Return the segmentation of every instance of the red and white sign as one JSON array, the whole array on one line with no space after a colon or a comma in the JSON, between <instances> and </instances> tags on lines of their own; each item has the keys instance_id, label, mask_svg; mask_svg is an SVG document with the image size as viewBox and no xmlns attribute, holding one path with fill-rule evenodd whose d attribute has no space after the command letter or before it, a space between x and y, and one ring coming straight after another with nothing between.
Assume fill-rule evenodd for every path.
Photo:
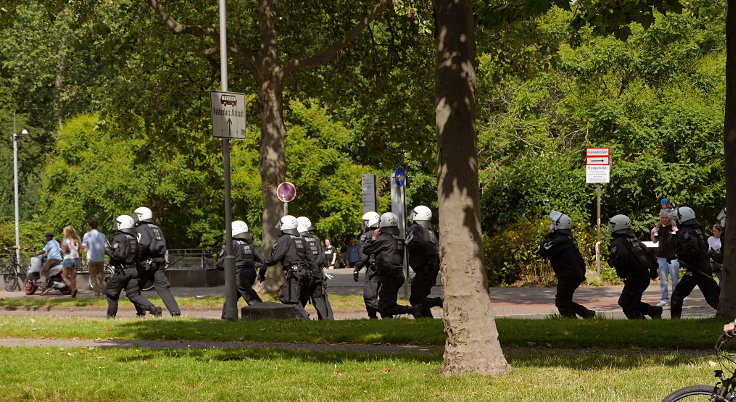
<instances>
[{"instance_id":1,"label":"red and white sign","mask_svg":"<svg viewBox=\"0 0 736 402\"><path fill-rule=\"evenodd\" d=\"M586 183L610 183L610 171L611 163L610 148L602 148L592 147L590 148L586 148Z\"/></svg>"},{"instance_id":2,"label":"red and white sign","mask_svg":"<svg viewBox=\"0 0 736 402\"><path fill-rule=\"evenodd\" d=\"M277 196L281 201L286 203L291 202L295 198L296 194L296 188L292 183L288 182L282 182L277 188Z\"/></svg>"}]
</instances>

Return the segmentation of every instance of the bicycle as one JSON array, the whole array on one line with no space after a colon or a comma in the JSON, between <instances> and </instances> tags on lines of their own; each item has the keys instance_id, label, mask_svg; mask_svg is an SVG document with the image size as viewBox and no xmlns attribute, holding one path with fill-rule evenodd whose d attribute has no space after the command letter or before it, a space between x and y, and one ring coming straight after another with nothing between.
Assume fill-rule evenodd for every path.
<instances>
[{"instance_id":1,"label":"bicycle","mask_svg":"<svg viewBox=\"0 0 736 402\"><path fill-rule=\"evenodd\" d=\"M663 399L663 402L688 401L736 401L736 362L727 352L722 350L723 346L731 339L722 334L715 346L716 356L722 369L714 371L715 375L719 380L715 385L693 385L685 387L675 391ZM729 378L724 378L724 371L731 373Z\"/></svg>"},{"instance_id":2,"label":"bicycle","mask_svg":"<svg viewBox=\"0 0 736 402\"><path fill-rule=\"evenodd\" d=\"M103 284L104 282L105 286L115 272L114 268L107 263L104 263L103 268L103 275L104 273ZM88 282L90 289L94 290L95 286L94 287L93 279L91 275L89 275L88 278ZM104 288L99 291L104 292Z\"/></svg>"},{"instance_id":3,"label":"bicycle","mask_svg":"<svg viewBox=\"0 0 736 402\"><path fill-rule=\"evenodd\" d=\"M12 247L13 248L4 248L5 251L10 251L9 256L10 256L9 263L4 266L2 272L5 291L9 291L21 290L21 284L25 279L27 269L18 263L16 252L15 253L16 248ZM20 248L20 250L29 250L24 248Z\"/></svg>"}]
</instances>

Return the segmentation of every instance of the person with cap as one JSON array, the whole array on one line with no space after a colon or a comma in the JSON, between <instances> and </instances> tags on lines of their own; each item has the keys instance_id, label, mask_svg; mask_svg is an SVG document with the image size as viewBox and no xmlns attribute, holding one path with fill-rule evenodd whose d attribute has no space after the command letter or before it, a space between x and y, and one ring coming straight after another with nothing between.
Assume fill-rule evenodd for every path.
<instances>
[{"instance_id":1,"label":"person with cap","mask_svg":"<svg viewBox=\"0 0 736 402\"><path fill-rule=\"evenodd\" d=\"M257 277L256 266L263 264L263 259L257 245L253 243L253 238L249 231L248 225L243 220L237 220L232 222L231 226L233 255L235 259L237 296L235 302L236 305L241 296L249 306L263 301L252 287ZM226 254L225 246L223 246L216 264L218 269L224 269L223 264L224 258ZM222 319L225 320L225 304L223 304Z\"/></svg>"},{"instance_id":2,"label":"person with cap","mask_svg":"<svg viewBox=\"0 0 736 402\"><path fill-rule=\"evenodd\" d=\"M146 207L139 207L134 212L134 218L138 237L141 269L140 285L143 286L150 281L169 312L172 316L176 317L181 315L180 309L175 299L170 290L170 285L167 277L165 273L167 253L166 239L161 229L153 223L152 211Z\"/></svg>"},{"instance_id":3,"label":"person with cap","mask_svg":"<svg viewBox=\"0 0 736 402\"><path fill-rule=\"evenodd\" d=\"M36 252L32 255L37 257L45 254L47 258L40 272L41 295L47 293L50 289L48 286L48 281L45 274L53 267L60 264L62 262L61 247L58 242L54 238L54 232L45 232L46 243L47 242L43 249Z\"/></svg>"},{"instance_id":4,"label":"person with cap","mask_svg":"<svg viewBox=\"0 0 736 402\"><path fill-rule=\"evenodd\" d=\"M325 263L325 256L324 251L321 245L321 240L311 232L315 230L310 219L304 216L297 217L297 230L302 238L304 238L307 244L307 255L309 262L310 277L308 281L308 292L312 304L317 312L318 320L334 320L334 316L328 296L326 283L327 278L323 270Z\"/></svg>"},{"instance_id":5,"label":"person with cap","mask_svg":"<svg viewBox=\"0 0 736 402\"><path fill-rule=\"evenodd\" d=\"M374 257L379 278L381 283L378 298L379 310L382 318L391 318L396 315L405 314L413 314L414 310L409 306L404 306L397 303L399 290L405 281L403 270L404 252L404 239L400 236L398 215L388 212L381 215L379 222L379 228L375 230L372 236L362 250L366 255Z\"/></svg>"},{"instance_id":6,"label":"person with cap","mask_svg":"<svg viewBox=\"0 0 736 402\"><path fill-rule=\"evenodd\" d=\"M309 319L309 315L304 308L310 296L308 292L309 269L310 265L307 254L307 244L305 239L299 236L297 219L290 215L284 215L276 226L281 230L281 234L272 248L271 254L265 261L259 272L259 281L264 281L267 267L281 263L285 273L285 280L279 289L278 294L279 299L283 304L294 305L297 319Z\"/></svg>"},{"instance_id":7,"label":"person with cap","mask_svg":"<svg viewBox=\"0 0 736 402\"><path fill-rule=\"evenodd\" d=\"M610 253L609 264L615 268L617 275L623 279L624 287L618 303L628 319L643 319L648 316L654 319L661 318L663 310L661 306L653 306L641 301L644 292L650 284L650 280L657 277L658 265L655 258L633 232L631 220L627 216L619 214L614 216L609 220L608 230L612 238L609 248Z\"/></svg>"},{"instance_id":8,"label":"person with cap","mask_svg":"<svg viewBox=\"0 0 736 402\"><path fill-rule=\"evenodd\" d=\"M718 309L720 288L712 276L708 253L708 243L694 212L691 207L680 207L671 212L670 217L678 223L679 230L676 242L676 253L681 266L685 268L686 272L673 291L671 298L671 318L676 319L681 318L684 299L689 296L695 286L699 287L707 302L714 309Z\"/></svg>"},{"instance_id":9,"label":"person with cap","mask_svg":"<svg viewBox=\"0 0 736 402\"><path fill-rule=\"evenodd\" d=\"M539 254L543 257L548 259L558 280L555 298L555 304L561 316L571 318L579 316L583 318L591 318L595 317L595 312L573 301L574 292L585 280L586 266L576 241L572 234L572 222L569 216L553 210L550 215L553 222L548 233L540 245Z\"/></svg>"},{"instance_id":10,"label":"person with cap","mask_svg":"<svg viewBox=\"0 0 736 402\"><path fill-rule=\"evenodd\" d=\"M370 319L377 319L379 310L378 300L378 296L380 288L380 283L376 268L375 257L366 255L364 250L365 246L371 238L376 229L378 229L380 217L376 212L371 211L366 213L362 217L362 225L364 229L364 233L360 237L361 250L360 253L361 258L356 264L354 268L353 275L355 282L359 281L360 272L364 266L366 270L364 281L363 296L366 310Z\"/></svg>"},{"instance_id":11,"label":"person with cap","mask_svg":"<svg viewBox=\"0 0 736 402\"><path fill-rule=\"evenodd\" d=\"M431 307L442 307L443 301L440 297L429 297L432 289L436 282L440 267L438 238L431 226L432 211L427 207L420 204L414 208L408 219L415 222L408 229L405 243L408 251L409 264L415 273L411 283L410 303L414 310L414 318L432 318Z\"/></svg>"},{"instance_id":12,"label":"person with cap","mask_svg":"<svg viewBox=\"0 0 736 402\"><path fill-rule=\"evenodd\" d=\"M115 270L105 289L108 305L107 318L113 318L117 315L120 292L125 289L126 295L133 304L138 312L145 311L156 317L162 317L162 308L154 306L151 302L141 295L139 285L139 272L138 268L139 258L139 244L136 238L136 232L133 218L127 215L121 215L116 218L115 225L115 232L111 241L104 251L109 257L109 263Z\"/></svg>"}]
</instances>

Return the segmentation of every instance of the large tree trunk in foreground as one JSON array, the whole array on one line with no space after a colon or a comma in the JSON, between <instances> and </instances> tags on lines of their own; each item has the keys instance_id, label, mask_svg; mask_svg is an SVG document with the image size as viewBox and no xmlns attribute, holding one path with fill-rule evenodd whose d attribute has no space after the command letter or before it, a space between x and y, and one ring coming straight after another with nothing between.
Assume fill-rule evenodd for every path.
<instances>
[{"instance_id":1,"label":"large tree trunk in foreground","mask_svg":"<svg viewBox=\"0 0 736 402\"><path fill-rule=\"evenodd\" d=\"M726 67L726 97L724 135L725 169L726 193L727 222L723 246L724 250L724 267L723 282L720 287L727 290L721 292L717 317L729 320L736 318L736 292L730 291L736 284L736 226L736 222L733 218L736 213L736 0L729 0L726 23L727 48Z\"/></svg>"},{"instance_id":2,"label":"large tree trunk in foreground","mask_svg":"<svg viewBox=\"0 0 736 402\"><path fill-rule=\"evenodd\" d=\"M443 319L447 337L442 372L447 375L462 373L497 374L509 371L511 367L506 361L500 346L491 307L486 275L483 269L483 253L481 229L476 135L474 126L475 114L475 73L474 69L475 49L472 10L469 0L433 0L436 19L437 63L435 98L438 139L438 189L440 237L441 275L445 298Z\"/></svg>"}]
</instances>

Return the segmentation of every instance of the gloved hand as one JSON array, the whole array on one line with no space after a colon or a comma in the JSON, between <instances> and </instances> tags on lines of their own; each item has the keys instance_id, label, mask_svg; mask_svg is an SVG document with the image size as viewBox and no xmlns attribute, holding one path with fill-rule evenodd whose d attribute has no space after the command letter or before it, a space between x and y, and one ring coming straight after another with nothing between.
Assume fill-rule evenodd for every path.
<instances>
[{"instance_id":1,"label":"gloved hand","mask_svg":"<svg viewBox=\"0 0 736 402\"><path fill-rule=\"evenodd\" d=\"M260 282L266 281L264 280L266 279L265 275L259 275L258 279L259 281Z\"/></svg>"},{"instance_id":2,"label":"gloved hand","mask_svg":"<svg viewBox=\"0 0 736 402\"><path fill-rule=\"evenodd\" d=\"M334 276L327 273L327 271L324 267L322 270L324 276L329 280L333 279Z\"/></svg>"},{"instance_id":3,"label":"gloved hand","mask_svg":"<svg viewBox=\"0 0 736 402\"><path fill-rule=\"evenodd\" d=\"M359 271L354 271L353 274L353 278L355 282L358 282L359 280Z\"/></svg>"}]
</instances>

